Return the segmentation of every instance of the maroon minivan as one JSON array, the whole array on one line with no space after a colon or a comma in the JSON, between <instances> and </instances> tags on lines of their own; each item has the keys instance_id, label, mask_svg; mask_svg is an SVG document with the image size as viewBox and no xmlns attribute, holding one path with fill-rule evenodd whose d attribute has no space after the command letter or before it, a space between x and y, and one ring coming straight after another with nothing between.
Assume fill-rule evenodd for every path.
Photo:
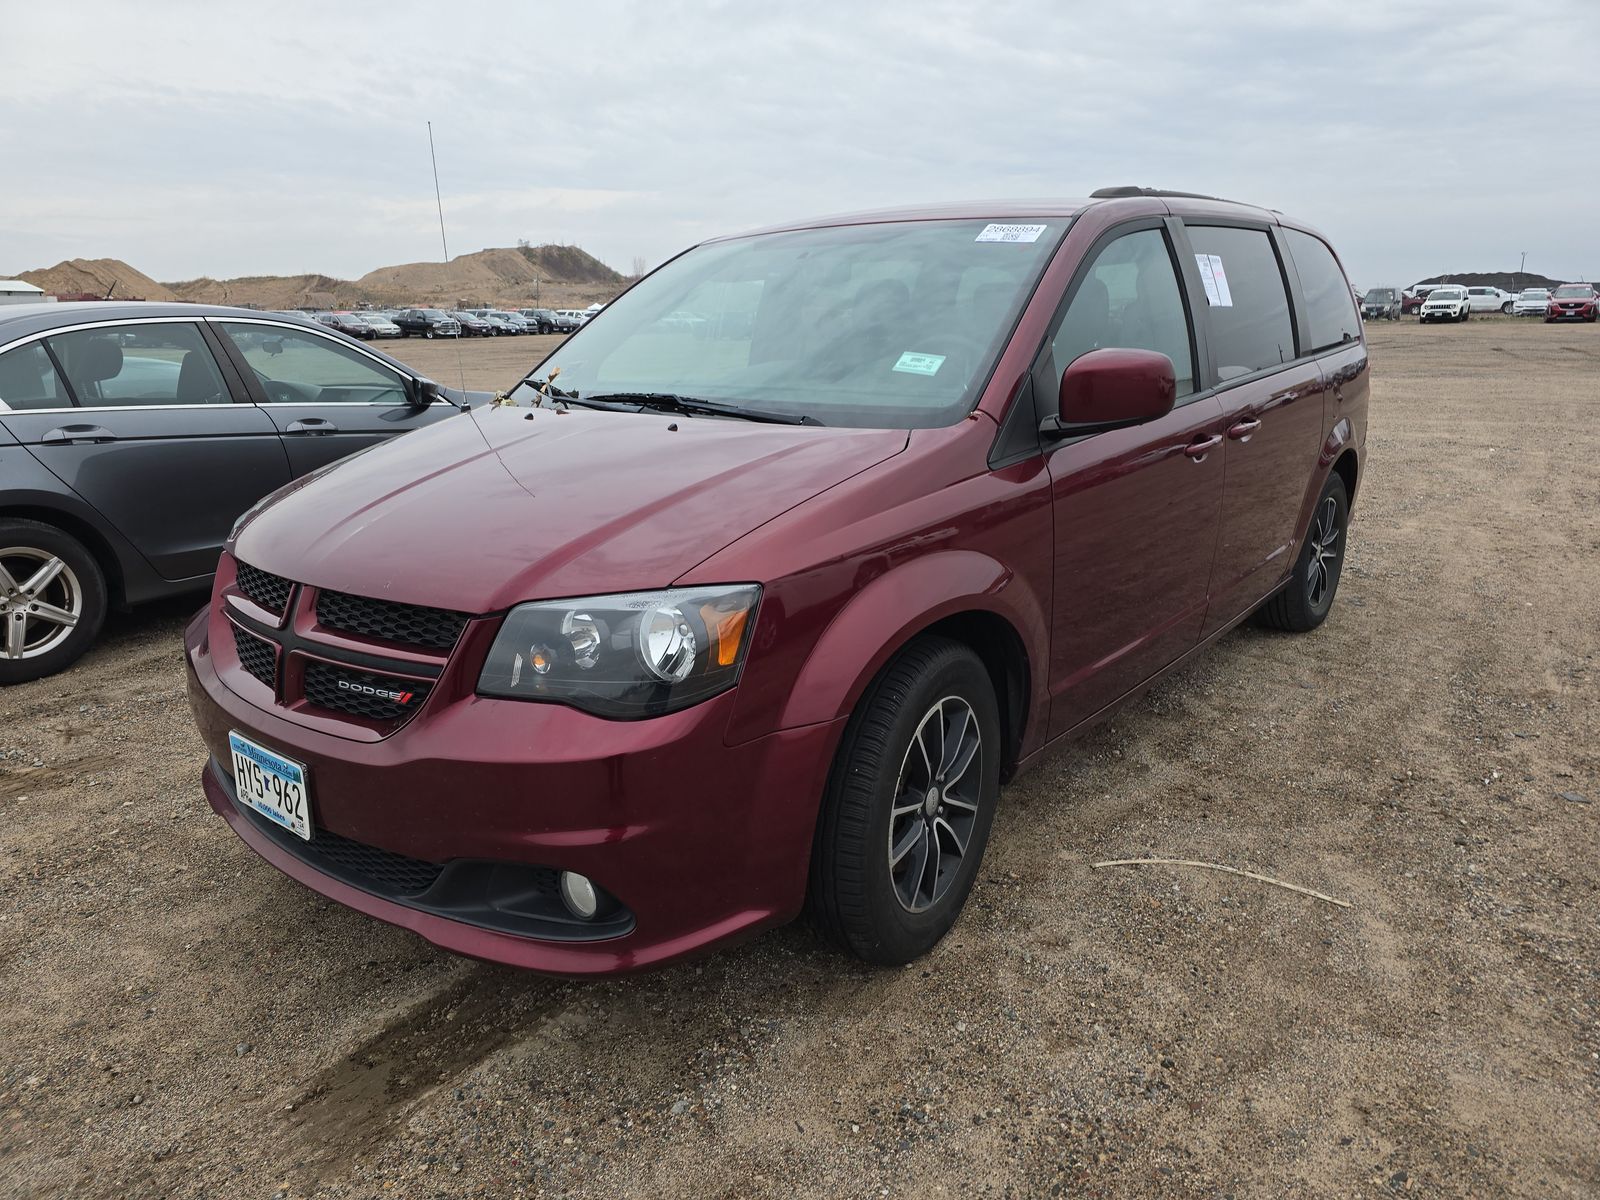
<instances>
[{"instance_id":1,"label":"maroon minivan","mask_svg":"<svg viewBox=\"0 0 1600 1200\"><path fill-rule=\"evenodd\" d=\"M315 891L465 955L571 975L645 969L748 936L809 910L831 939L870 962L900 964L925 952L953 925L973 884L1004 783L1247 617L1292 632L1316 629L1334 601L1364 448L1369 376L1361 323L1340 263L1321 236L1266 209L1185 194L1116 187L1080 201L948 205L816 220L703 243L648 275L549 356L499 404L459 416L294 483L239 519L220 564L213 599L186 634L192 706L211 755L203 785L211 805L259 855Z\"/></svg>"}]
</instances>

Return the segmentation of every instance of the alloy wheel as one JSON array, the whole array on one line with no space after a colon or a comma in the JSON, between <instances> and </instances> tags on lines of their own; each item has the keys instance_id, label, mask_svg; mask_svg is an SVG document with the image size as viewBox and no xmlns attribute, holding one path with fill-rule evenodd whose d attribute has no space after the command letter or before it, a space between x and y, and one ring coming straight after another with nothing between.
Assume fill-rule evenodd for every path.
<instances>
[{"instance_id":1,"label":"alloy wheel","mask_svg":"<svg viewBox=\"0 0 1600 1200\"><path fill-rule=\"evenodd\" d=\"M945 897L960 871L978 818L982 777L982 737L977 715L965 698L948 695L929 709L919 723L904 756L895 789L889 824L887 854L893 890L901 906L910 913L925 912Z\"/></svg>"},{"instance_id":2,"label":"alloy wheel","mask_svg":"<svg viewBox=\"0 0 1600 1200\"><path fill-rule=\"evenodd\" d=\"M1309 542L1310 557L1307 574L1307 599L1313 608L1319 608L1328 595L1332 580L1332 572L1336 569L1340 551L1338 544L1341 532L1338 521L1338 506L1334 497L1328 496L1322 500L1313 522Z\"/></svg>"},{"instance_id":3,"label":"alloy wheel","mask_svg":"<svg viewBox=\"0 0 1600 1200\"><path fill-rule=\"evenodd\" d=\"M83 614L84 590L77 576L61 557L35 547L0 547L0 660L17 661L34 658L54 650L70 636Z\"/></svg>"}]
</instances>

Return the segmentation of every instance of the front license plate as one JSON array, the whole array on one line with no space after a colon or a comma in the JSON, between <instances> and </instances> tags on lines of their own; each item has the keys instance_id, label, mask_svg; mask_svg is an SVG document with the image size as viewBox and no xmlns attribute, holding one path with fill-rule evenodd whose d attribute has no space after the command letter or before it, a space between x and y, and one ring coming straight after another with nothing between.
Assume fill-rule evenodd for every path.
<instances>
[{"instance_id":1,"label":"front license plate","mask_svg":"<svg viewBox=\"0 0 1600 1200\"><path fill-rule=\"evenodd\" d=\"M239 800L282 827L309 841L312 836L309 809L309 796L304 767L234 732L229 734L236 790Z\"/></svg>"}]
</instances>

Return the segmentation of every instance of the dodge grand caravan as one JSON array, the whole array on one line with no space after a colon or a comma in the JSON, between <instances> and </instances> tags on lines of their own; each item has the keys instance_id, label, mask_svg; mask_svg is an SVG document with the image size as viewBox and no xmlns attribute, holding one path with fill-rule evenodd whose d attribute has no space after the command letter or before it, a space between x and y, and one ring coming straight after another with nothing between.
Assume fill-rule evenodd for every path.
<instances>
[{"instance_id":1,"label":"dodge grand caravan","mask_svg":"<svg viewBox=\"0 0 1600 1200\"><path fill-rule=\"evenodd\" d=\"M1183 194L1116 187L1083 201L943 206L818 220L704 242L647 276L557 349L504 399L285 487L238 521L219 566L213 599L186 633L191 702L211 758L202 776L209 803L260 856L315 891L463 954L569 975L642 970L751 935L808 910L833 941L873 963L903 963L927 951L952 926L974 884L1003 783L1246 618L1292 632L1319 627L1336 594L1364 450L1369 376L1362 326L1340 262L1318 233L1264 209Z\"/></svg>"}]
</instances>

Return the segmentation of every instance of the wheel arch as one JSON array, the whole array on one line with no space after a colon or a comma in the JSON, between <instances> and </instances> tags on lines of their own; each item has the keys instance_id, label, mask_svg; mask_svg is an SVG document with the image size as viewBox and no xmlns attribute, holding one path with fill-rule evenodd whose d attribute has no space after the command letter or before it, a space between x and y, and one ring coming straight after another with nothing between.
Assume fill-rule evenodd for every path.
<instances>
[{"instance_id":1,"label":"wheel arch","mask_svg":"<svg viewBox=\"0 0 1600 1200\"><path fill-rule=\"evenodd\" d=\"M1002 776L1008 779L1035 729L1042 723L1045 706L1038 694L1048 638L1047 607L1022 579L994 559L973 551L948 551L919 558L883 574L854 595L822 633L795 680L779 725L787 727L847 717L883 670L916 638L934 633L971 646L990 675L1001 710L1003 734ZM860 664L854 671L840 669L844 663Z\"/></svg>"},{"instance_id":2,"label":"wheel arch","mask_svg":"<svg viewBox=\"0 0 1600 1200\"><path fill-rule=\"evenodd\" d=\"M0 518L25 519L56 527L80 541L93 557L105 576L107 589L113 607L125 606L127 602L127 581L123 561L105 535L91 521L62 508L28 502L2 502L0 506Z\"/></svg>"},{"instance_id":3,"label":"wheel arch","mask_svg":"<svg viewBox=\"0 0 1600 1200\"><path fill-rule=\"evenodd\" d=\"M1340 477L1345 486L1347 497L1347 508L1353 510L1359 476L1357 453L1353 446L1345 446L1334 462L1331 470Z\"/></svg>"}]
</instances>

